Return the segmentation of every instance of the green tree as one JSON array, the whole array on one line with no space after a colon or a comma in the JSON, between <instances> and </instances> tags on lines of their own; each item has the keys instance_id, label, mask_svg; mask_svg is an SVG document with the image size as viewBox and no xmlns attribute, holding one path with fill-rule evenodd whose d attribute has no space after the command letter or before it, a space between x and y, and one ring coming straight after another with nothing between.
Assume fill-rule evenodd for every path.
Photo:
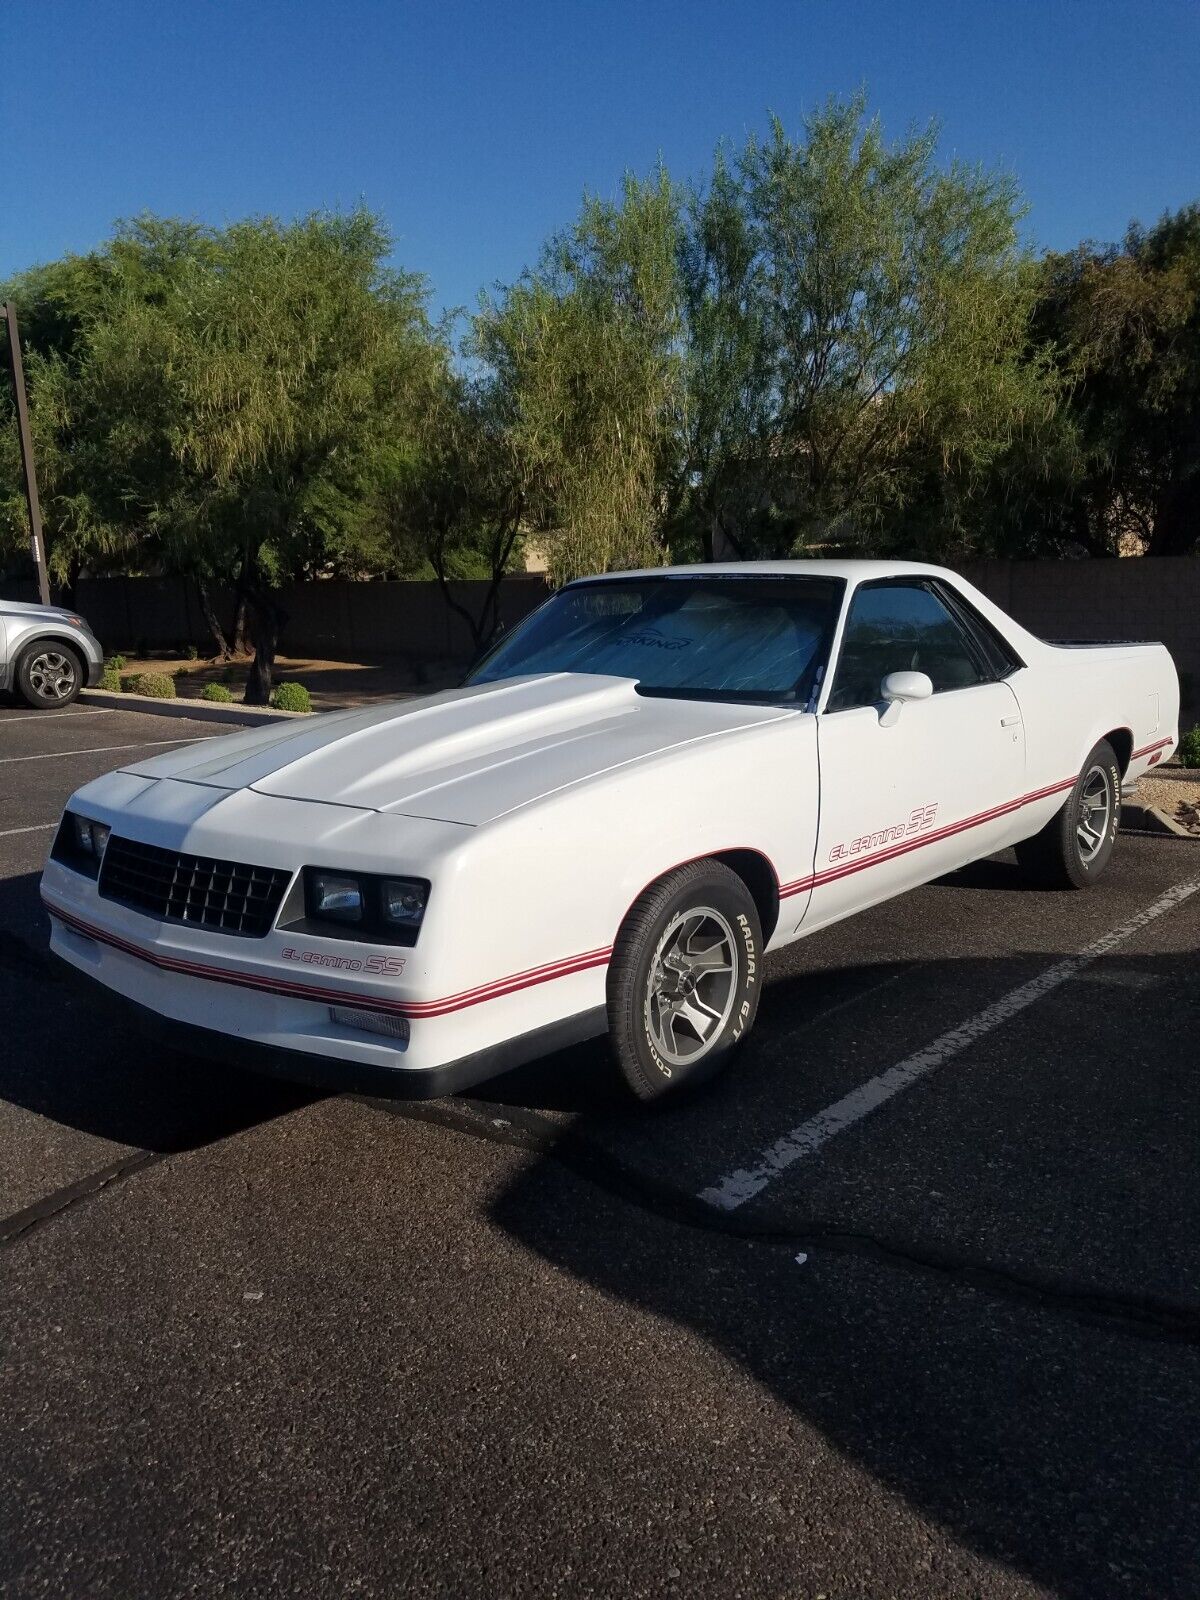
<instances>
[{"instance_id":1,"label":"green tree","mask_svg":"<svg viewBox=\"0 0 1200 1600\"><path fill-rule=\"evenodd\" d=\"M683 374L677 271L679 198L664 171L645 182L627 176L619 204L587 197L575 226L549 243L537 268L495 298L485 297L467 340L467 356L490 374L526 489L523 507L557 582L587 571L662 562L672 483L676 478Z\"/></svg>"},{"instance_id":2,"label":"green tree","mask_svg":"<svg viewBox=\"0 0 1200 1600\"><path fill-rule=\"evenodd\" d=\"M383 268L390 242L376 218L362 211L346 217L312 217L287 228L269 220L237 224L223 233L214 269L196 271L183 292L172 293L163 305L177 413L171 439L173 455L194 482L212 486L209 495L192 499L211 550L219 550L248 602L255 659L247 686L247 702L264 704L270 695L271 669L285 615L275 593L281 579L355 566L371 530L371 498L383 456L416 427L421 399L445 359L427 321L423 280Z\"/></svg>"},{"instance_id":3,"label":"green tree","mask_svg":"<svg viewBox=\"0 0 1200 1600\"><path fill-rule=\"evenodd\" d=\"M477 651L489 642L498 630L500 589L505 576L519 564L529 492L524 458L516 446L516 435L503 408L504 396L493 382L446 372L429 393L418 432L416 448L394 463L381 488L382 516L392 541L393 564L405 573L420 574L427 568L437 580L447 606L465 621ZM475 610L465 603L455 585L458 580L483 578L488 586Z\"/></svg>"},{"instance_id":4,"label":"green tree","mask_svg":"<svg viewBox=\"0 0 1200 1600\"><path fill-rule=\"evenodd\" d=\"M711 184L693 198L691 234L682 257L693 373L687 511L743 554L781 554L830 545L859 550L887 548L906 535L906 512L927 497L929 465L964 482L977 477L1054 404L1052 378L1025 338L1035 284L1017 241L1018 195L1010 178L937 163L934 128L890 145L860 96L847 103L832 102L808 120L797 143L774 118L766 139L751 138L732 166L720 155Z\"/></svg>"},{"instance_id":5,"label":"green tree","mask_svg":"<svg viewBox=\"0 0 1200 1600\"><path fill-rule=\"evenodd\" d=\"M1046 257L1036 322L1041 337L1053 346L1068 397L1065 409L1076 451L1074 475L1042 516L1043 538L1069 538L1090 554L1112 553L1134 542L1150 554L1184 555L1200 544L1200 205L1190 205L1148 230L1132 225L1121 247L1081 246L1071 253Z\"/></svg>"},{"instance_id":6,"label":"green tree","mask_svg":"<svg viewBox=\"0 0 1200 1600\"><path fill-rule=\"evenodd\" d=\"M447 366L448 352L428 322L424 280L385 267L391 243L377 218L361 210L346 216L313 216L290 225L259 218L219 230L147 217L121 228L105 251L42 270L22 287L32 306L31 397L41 445L52 558L58 570L77 560L183 573L196 580L204 605L208 580L232 582L248 604L255 658L246 691L249 703L266 703L283 616L276 589L290 577L375 570L388 555L375 512L378 487L386 471L415 441L423 401ZM210 624L219 643L222 634L209 605Z\"/></svg>"}]
</instances>

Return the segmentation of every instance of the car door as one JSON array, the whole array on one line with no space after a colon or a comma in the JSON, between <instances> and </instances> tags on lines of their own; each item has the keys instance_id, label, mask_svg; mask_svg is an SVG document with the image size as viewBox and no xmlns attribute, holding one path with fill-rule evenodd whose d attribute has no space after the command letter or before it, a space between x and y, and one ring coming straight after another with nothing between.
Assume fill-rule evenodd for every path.
<instances>
[{"instance_id":1,"label":"car door","mask_svg":"<svg viewBox=\"0 0 1200 1600\"><path fill-rule=\"evenodd\" d=\"M806 927L836 919L1001 848L1012 822L1007 808L1022 792L1025 762L1024 734L1017 699L962 619L951 611L933 583L912 578L863 583L852 597L825 703L817 719L821 816ZM934 692L929 699L906 702L884 717L881 682L892 671L920 671L932 680Z\"/></svg>"}]
</instances>

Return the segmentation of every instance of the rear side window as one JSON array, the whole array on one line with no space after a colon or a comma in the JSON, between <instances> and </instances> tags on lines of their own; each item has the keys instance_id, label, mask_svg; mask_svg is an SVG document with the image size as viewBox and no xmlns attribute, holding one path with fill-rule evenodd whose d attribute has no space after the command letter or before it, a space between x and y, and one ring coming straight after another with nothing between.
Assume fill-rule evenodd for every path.
<instances>
[{"instance_id":1,"label":"rear side window","mask_svg":"<svg viewBox=\"0 0 1200 1600\"><path fill-rule=\"evenodd\" d=\"M835 711L879 703L883 678L893 671L910 670L923 672L931 679L935 693L973 686L987 679L975 648L945 604L925 584L889 584L861 586L854 595L847 620L836 674L827 709Z\"/></svg>"},{"instance_id":2,"label":"rear side window","mask_svg":"<svg viewBox=\"0 0 1200 1600\"><path fill-rule=\"evenodd\" d=\"M1004 678L1025 664L991 623L964 597L951 587L939 585L938 591L966 629L993 676L999 679Z\"/></svg>"}]
</instances>

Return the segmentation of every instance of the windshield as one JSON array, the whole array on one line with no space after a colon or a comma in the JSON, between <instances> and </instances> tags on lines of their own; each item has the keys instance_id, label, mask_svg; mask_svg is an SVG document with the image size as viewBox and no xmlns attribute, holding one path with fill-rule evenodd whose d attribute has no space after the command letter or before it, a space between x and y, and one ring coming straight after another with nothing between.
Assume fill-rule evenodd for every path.
<instances>
[{"instance_id":1,"label":"windshield","mask_svg":"<svg viewBox=\"0 0 1200 1600\"><path fill-rule=\"evenodd\" d=\"M643 693L721 699L805 704L812 694L819 667L825 663L843 589L840 579L784 578L647 578L594 581L571 585L523 621L471 674L469 683L484 683L527 674L573 672L633 678Z\"/></svg>"}]
</instances>

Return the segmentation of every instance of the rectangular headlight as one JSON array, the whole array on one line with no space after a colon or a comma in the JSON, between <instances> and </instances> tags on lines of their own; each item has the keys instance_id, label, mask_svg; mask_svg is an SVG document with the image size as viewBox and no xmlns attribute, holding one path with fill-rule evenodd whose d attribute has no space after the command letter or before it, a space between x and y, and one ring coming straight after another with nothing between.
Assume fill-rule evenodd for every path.
<instances>
[{"instance_id":1,"label":"rectangular headlight","mask_svg":"<svg viewBox=\"0 0 1200 1600\"><path fill-rule=\"evenodd\" d=\"M363 919L364 901L362 885L357 878L318 871L314 871L309 876L310 894L309 914L317 918L327 918L345 923L361 923Z\"/></svg>"},{"instance_id":2,"label":"rectangular headlight","mask_svg":"<svg viewBox=\"0 0 1200 1600\"><path fill-rule=\"evenodd\" d=\"M277 926L282 930L353 940L357 942L414 946L427 909L431 886L427 880L313 866L306 866L282 909Z\"/></svg>"},{"instance_id":3,"label":"rectangular headlight","mask_svg":"<svg viewBox=\"0 0 1200 1600\"><path fill-rule=\"evenodd\" d=\"M386 879L382 885L381 908L384 921L395 926L415 928L421 924L426 904L427 886L422 880L398 879Z\"/></svg>"},{"instance_id":4,"label":"rectangular headlight","mask_svg":"<svg viewBox=\"0 0 1200 1600\"><path fill-rule=\"evenodd\" d=\"M65 811L51 853L54 859L78 872L93 878L98 877L101 861L112 829L108 826L77 813Z\"/></svg>"}]
</instances>

